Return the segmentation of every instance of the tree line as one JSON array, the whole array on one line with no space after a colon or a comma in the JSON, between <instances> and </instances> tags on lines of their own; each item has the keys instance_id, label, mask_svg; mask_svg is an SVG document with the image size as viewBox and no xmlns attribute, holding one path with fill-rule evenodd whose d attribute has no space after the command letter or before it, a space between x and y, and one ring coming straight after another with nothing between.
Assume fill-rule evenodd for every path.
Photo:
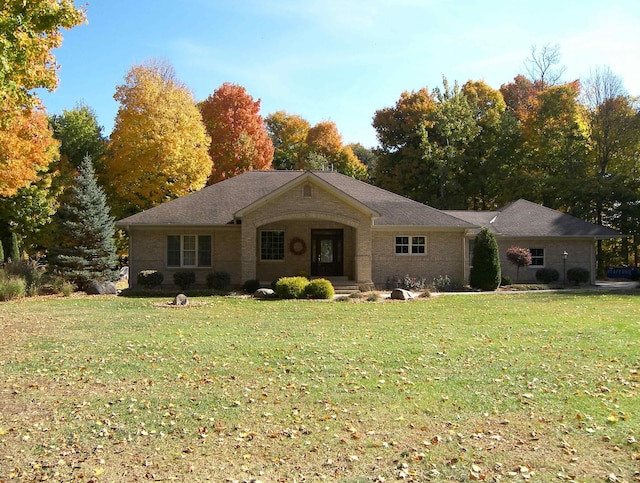
<instances>
[{"instance_id":1,"label":"tree line","mask_svg":"<svg viewBox=\"0 0 640 483\"><path fill-rule=\"evenodd\" d=\"M326 120L313 126L299 115L280 111L261 117L260 103L241 86L225 82L203 101L196 101L168 63L152 60L132 66L113 96L120 104L111 135L105 136L92 108L84 104L48 117L33 90L39 87L53 89L57 83L51 50L61 44L61 31L85 21L83 9L74 8L72 0L7 1L0 9L0 61L9 67L0 76L2 103L0 115L0 241L17 237L31 251L61 244L60 215L79 173L92 170L84 165L88 156L113 217L121 218L252 169L332 169L441 209L494 209L516 199L525 198L588 220L616 228L630 237L622 242L600 245L599 264L638 262L640 117L637 100L624 91L621 80L607 68L597 68L588 80L563 82L558 47L533 48L524 73L496 90L480 80L451 84L445 77L441 86L401 93L395 105L375 111L372 120L380 146L371 149L358 144L345 145L336 124Z\"/></svg>"}]
</instances>

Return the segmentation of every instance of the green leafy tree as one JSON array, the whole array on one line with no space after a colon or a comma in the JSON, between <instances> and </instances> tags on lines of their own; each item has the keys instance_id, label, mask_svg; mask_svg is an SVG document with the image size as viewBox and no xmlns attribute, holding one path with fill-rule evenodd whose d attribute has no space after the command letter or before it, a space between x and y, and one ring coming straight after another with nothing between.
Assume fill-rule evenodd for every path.
<instances>
[{"instance_id":1,"label":"green leafy tree","mask_svg":"<svg viewBox=\"0 0 640 483\"><path fill-rule=\"evenodd\" d=\"M367 171L367 177L371 180L373 180L375 175L378 159L376 153L371 149L365 147L359 143L353 143L346 146L351 149L360 162L366 167Z\"/></svg>"},{"instance_id":2,"label":"green leafy tree","mask_svg":"<svg viewBox=\"0 0 640 483\"><path fill-rule=\"evenodd\" d=\"M52 115L49 120L53 133L54 138L60 141L60 158L66 160L74 167L79 167L85 157L90 156L95 164L99 164L106 148L106 139L102 132L103 128L98 123L95 111L85 104L81 102L71 110L63 110L62 114Z\"/></svg>"},{"instance_id":3,"label":"green leafy tree","mask_svg":"<svg viewBox=\"0 0 640 483\"><path fill-rule=\"evenodd\" d=\"M65 238L57 245L49 248L49 267L52 271L60 273L77 284L80 289L86 289L89 283L96 281L108 281L117 279L117 259L114 238L115 226L107 205L105 193L97 182L91 158L86 157L81 164L70 194L69 201L59 209L59 220L64 228Z\"/></svg>"},{"instance_id":4,"label":"green leafy tree","mask_svg":"<svg viewBox=\"0 0 640 483\"><path fill-rule=\"evenodd\" d=\"M501 271L498 247L495 237L487 228L482 228L475 238L472 260L472 267L470 273L470 283L471 287L486 291L491 291L495 290L499 287L501 279Z\"/></svg>"}]
</instances>

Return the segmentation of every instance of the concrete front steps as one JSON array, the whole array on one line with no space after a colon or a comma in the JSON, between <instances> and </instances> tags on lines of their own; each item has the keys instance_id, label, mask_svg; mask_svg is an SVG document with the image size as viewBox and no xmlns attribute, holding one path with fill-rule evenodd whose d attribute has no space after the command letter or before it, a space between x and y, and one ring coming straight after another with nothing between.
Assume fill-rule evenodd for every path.
<instances>
[{"instance_id":1,"label":"concrete front steps","mask_svg":"<svg viewBox=\"0 0 640 483\"><path fill-rule=\"evenodd\" d=\"M329 280L332 284L334 288L336 295L350 295L361 291L356 281L349 281L348 277L344 276L337 277L336 275L331 277L313 277L311 278L323 278Z\"/></svg>"}]
</instances>

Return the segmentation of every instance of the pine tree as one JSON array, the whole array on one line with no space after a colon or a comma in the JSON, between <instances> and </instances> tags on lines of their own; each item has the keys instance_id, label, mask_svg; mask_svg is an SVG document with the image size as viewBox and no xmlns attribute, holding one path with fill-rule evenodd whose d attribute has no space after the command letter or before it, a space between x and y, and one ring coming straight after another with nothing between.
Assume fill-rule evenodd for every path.
<instances>
[{"instance_id":1,"label":"pine tree","mask_svg":"<svg viewBox=\"0 0 640 483\"><path fill-rule=\"evenodd\" d=\"M114 220L109 212L104 191L97 183L91 158L86 156L79 167L79 174L75 177L68 201L59 209L59 217L67 238L61 241L59 246L50 248L50 270L58 272L76 283L80 289L85 289L93 281L108 281L117 279L117 258L114 237L115 229Z\"/></svg>"},{"instance_id":2,"label":"pine tree","mask_svg":"<svg viewBox=\"0 0 640 483\"><path fill-rule=\"evenodd\" d=\"M487 228L482 228L475 238L474 249L472 260L472 268L470 274L470 285L474 288L490 291L497 289L499 287L501 279L501 272L498 247L495 237Z\"/></svg>"}]
</instances>

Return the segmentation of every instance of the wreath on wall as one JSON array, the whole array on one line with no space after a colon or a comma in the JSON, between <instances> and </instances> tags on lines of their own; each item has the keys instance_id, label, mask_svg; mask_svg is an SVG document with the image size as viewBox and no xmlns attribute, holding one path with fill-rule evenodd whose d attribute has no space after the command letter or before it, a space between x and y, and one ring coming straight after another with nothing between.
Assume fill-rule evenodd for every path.
<instances>
[{"instance_id":1,"label":"wreath on wall","mask_svg":"<svg viewBox=\"0 0 640 483\"><path fill-rule=\"evenodd\" d=\"M290 240L289 249L292 254L297 255L301 255L305 253L306 249L306 243L300 238L296 237Z\"/></svg>"}]
</instances>

